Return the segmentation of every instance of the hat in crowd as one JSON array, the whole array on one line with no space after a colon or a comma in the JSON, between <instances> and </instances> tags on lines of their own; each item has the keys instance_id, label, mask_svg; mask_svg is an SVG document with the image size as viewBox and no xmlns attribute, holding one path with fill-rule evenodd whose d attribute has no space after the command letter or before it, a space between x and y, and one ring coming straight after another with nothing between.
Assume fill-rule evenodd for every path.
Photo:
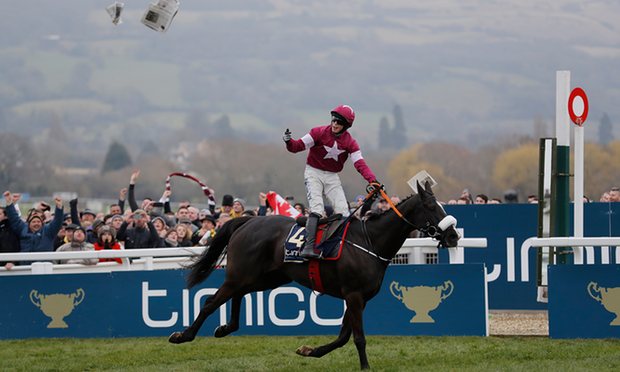
<instances>
[{"instance_id":1,"label":"hat in crowd","mask_svg":"<svg viewBox=\"0 0 620 372\"><path fill-rule=\"evenodd\" d=\"M223 196L222 202L222 206L227 206L232 207L234 200L233 196L231 195L227 194Z\"/></svg>"},{"instance_id":2,"label":"hat in crowd","mask_svg":"<svg viewBox=\"0 0 620 372\"><path fill-rule=\"evenodd\" d=\"M28 224L34 219L36 218L40 220L43 224L44 221L42 217L38 214L34 213L36 214L30 214L32 215L28 216L27 221Z\"/></svg>"},{"instance_id":3,"label":"hat in crowd","mask_svg":"<svg viewBox=\"0 0 620 372\"><path fill-rule=\"evenodd\" d=\"M210 214L208 214L201 218L201 222L207 220L211 222L215 225L216 224L216 220L214 216Z\"/></svg>"},{"instance_id":4,"label":"hat in crowd","mask_svg":"<svg viewBox=\"0 0 620 372\"><path fill-rule=\"evenodd\" d=\"M98 219L97 219L93 221L92 226L92 231L97 232L97 229L105 223L102 220Z\"/></svg>"},{"instance_id":5,"label":"hat in crowd","mask_svg":"<svg viewBox=\"0 0 620 372\"><path fill-rule=\"evenodd\" d=\"M63 220L66 220L71 219L71 215L68 211L67 213L64 213L63 216Z\"/></svg>"},{"instance_id":6,"label":"hat in crowd","mask_svg":"<svg viewBox=\"0 0 620 372\"><path fill-rule=\"evenodd\" d=\"M180 218L178 222L180 224L191 224L192 222L192 220L188 218Z\"/></svg>"},{"instance_id":7,"label":"hat in crowd","mask_svg":"<svg viewBox=\"0 0 620 372\"><path fill-rule=\"evenodd\" d=\"M73 224L69 224L65 227L65 231L71 231L75 230L78 226L79 225Z\"/></svg>"},{"instance_id":8,"label":"hat in crowd","mask_svg":"<svg viewBox=\"0 0 620 372\"><path fill-rule=\"evenodd\" d=\"M112 226L106 225L104 225L98 230L97 235L99 238L105 233L109 233L114 237L116 237L116 228L115 230Z\"/></svg>"},{"instance_id":9,"label":"hat in crowd","mask_svg":"<svg viewBox=\"0 0 620 372\"><path fill-rule=\"evenodd\" d=\"M80 225L73 225L75 226L73 230L74 233L79 230L80 230L85 234L86 234L86 230Z\"/></svg>"},{"instance_id":10,"label":"hat in crowd","mask_svg":"<svg viewBox=\"0 0 620 372\"><path fill-rule=\"evenodd\" d=\"M233 204L237 202L241 204L243 208L244 206L245 208L245 200L244 200L240 198L235 198L233 202Z\"/></svg>"},{"instance_id":11,"label":"hat in crowd","mask_svg":"<svg viewBox=\"0 0 620 372\"><path fill-rule=\"evenodd\" d=\"M96 213L95 213L91 210L87 208L88 209L84 209L80 214L80 218L81 217L88 214L94 216L92 217L96 217Z\"/></svg>"},{"instance_id":12,"label":"hat in crowd","mask_svg":"<svg viewBox=\"0 0 620 372\"><path fill-rule=\"evenodd\" d=\"M157 216L153 218L151 222L153 223L157 220L161 220L162 224L163 222L164 227L167 227L168 224L167 224L165 219L164 218L160 216Z\"/></svg>"}]
</instances>

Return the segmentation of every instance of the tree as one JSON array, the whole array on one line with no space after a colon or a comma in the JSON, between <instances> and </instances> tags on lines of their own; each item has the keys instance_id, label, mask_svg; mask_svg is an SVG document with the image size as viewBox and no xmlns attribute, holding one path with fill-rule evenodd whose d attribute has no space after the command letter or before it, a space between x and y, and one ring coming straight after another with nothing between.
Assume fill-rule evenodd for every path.
<instances>
[{"instance_id":1,"label":"tree","mask_svg":"<svg viewBox=\"0 0 620 372\"><path fill-rule=\"evenodd\" d=\"M114 140L110 145L107 152L102 168L102 174L110 171L117 170L124 168L132 164L131 158L125 146L120 143Z\"/></svg>"},{"instance_id":2,"label":"tree","mask_svg":"<svg viewBox=\"0 0 620 372\"><path fill-rule=\"evenodd\" d=\"M539 147L537 143L527 143L515 148L507 150L499 155L495 163L492 179L496 186L502 190L511 189L516 189L522 195L536 194L538 186L538 175Z\"/></svg>"},{"instance_id":3,"label":"tree","mask_svg":"<svg viewBox=\"0 0 620 372\"><path fill-rule=\"evenodd\" d=\"M390 129L388 120L386 117L382 117L380 121L379 127L378 140L378 148L381 149L387 149L391 147L390 140Z\"/></svg>"},{"instance_id":4,"label":"tree","mask_svg":"<svg viewBox=\"0 0 620 372\"><path fill-rule=\"evenodd\" d=\"M407 144L407 138L406 129L403 116L402 110L400 105L396 104L393 109L394 121L395 124L392 133L392 143L394 148L398 150L403 149Z\"/></svg>"},{"instance_id":5,"label":"tree","mask_svg":"<svg viewBox=\"0 0 620 372\"><path fill-rule=\"evenodd\" d=\"M607 145L614 140L612 123L607 113L604 113L600 121L599 128L599 143L603 145Z\"/></svg>"}]
</instances>

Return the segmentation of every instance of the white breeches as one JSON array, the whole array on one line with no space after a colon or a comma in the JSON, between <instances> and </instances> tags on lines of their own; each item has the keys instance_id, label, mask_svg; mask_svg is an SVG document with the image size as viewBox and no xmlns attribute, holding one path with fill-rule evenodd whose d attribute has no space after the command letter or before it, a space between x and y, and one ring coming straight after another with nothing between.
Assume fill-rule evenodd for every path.
<instances>
[{"instance_id":1,"label":"white breeches","mask_svg":"<svg viewBox=\"0 0 620 372\"><path fill-rule=\"evenodd\" d=\"M325 215L323 195L325 196L334 209L334 214L341 214L345 217L349 215L349 209L347 200L342 187L340 179L337 173L316 169L306 164L304 175L304 180L307 196L308 204L310 212L316 213L320 215Z\"/></svg>"}]
</instances>

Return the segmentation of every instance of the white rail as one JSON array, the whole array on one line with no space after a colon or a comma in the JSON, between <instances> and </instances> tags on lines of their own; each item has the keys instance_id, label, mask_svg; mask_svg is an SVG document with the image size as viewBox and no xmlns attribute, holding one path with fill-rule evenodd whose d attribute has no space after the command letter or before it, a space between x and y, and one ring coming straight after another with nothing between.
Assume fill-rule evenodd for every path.
<instances>
[{"instance_id":1,"label":"white rail","mask_svg":"<svg viewBox=\"0 0 620 372\"><path fill-rule=\"evenodd\" d=\"M94 251L82 252L40 252L18 253L0 253L0 262L5 261L19 262L28 261L35 261L30 265L15 266L10 271L0 266L0 276L13 275L77 273L94 273L118 271L178 269L183 267L191 262L191 258L202 253L205 247L184 247L182 248L160 248ZM438 242L429 238L420 238L416 239L407 239L397 254L408 256L407 263L425 263L425 254L438 252L437 246ZM450 263L464 263L464 248L483 248L487 246L487 238L464 238L459 240L459 245L454 248L449 248ZM110 262L100 262L95 265L67 264L55 264L47 261L54 261L70 259L90 259L108 258L121 258L122 263ZM222 266L227 262L223 259Z\"/></svg>"},{"instance_id":2,"label":"white rail","mask_svg":"<svg viewBox=\"0 0 620 372\"><path fill-rule=\"evenodd\" d=\"M530 238L527 241L531 247L573 247L573 260L575 264L584 264L584 249L586 253L586 264L594 264L594 247L601 247L601 259L602 263L609 263L610 257L610 247L616 247L615 258L616 264L620 264L620 237L550 237L546 238Z\"/></svg>"}]
</instances>

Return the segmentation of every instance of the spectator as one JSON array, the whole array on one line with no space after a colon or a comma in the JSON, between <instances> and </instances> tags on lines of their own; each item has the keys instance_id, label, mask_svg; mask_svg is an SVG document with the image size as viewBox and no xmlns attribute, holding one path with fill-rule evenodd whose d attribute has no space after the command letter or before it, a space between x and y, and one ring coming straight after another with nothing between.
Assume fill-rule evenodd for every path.
<instances>
[{"instance_id":1,"label":"spectator","mask_svg":"<svg viewBox=\"0 0 620 372\"><path fill-rule=\"evenodd\" d=\"M6 207L5 211L8 219L11 230L17 235L20 240L20 246L21 252L50 252L54 250L54 241L58 233L62 226L63 214L63 207L62 200L59 196L54 198L56 209L55 207L54 219L48 225L43 225L43 220L39 213L32 213L26 222L22 221L19 217L14 205L13 197L10 191L5 191L4 195L6 203Z\"/></svg>"},{"instance_id":2,"label":"spectator","mask_svg":"<svg viewBox=\"0 0 620 372\"><path fill-rule=\"evenodd\" d=\"M192 235L192 241L193 245L198 245L203 246L207 245L207 242L215 236L215 232L216 222L215 218L211 215L205 215L201 220L201 228Z\"/></svg>"},{"instance_id":3,"label":"spectator","mask_svg":"<svg viewBox=\"0 0 620 372\"><path fill-rule=\"evenodd\" d=\"M117 239L125 242L125 249L138 249L159 247L159 237L156 230L145 211L141 209L137 209L125 219L117 233Z\"/></svg>"},{"instance_id":4,"label":"spectator","mask_svg":"<svg viewBox=\"0 0 620 372\"><path fill-rule=\"evenodd\" d=\"M294 204L294 208L298 211L299 211L302 216L306 216L306 208L304 204L300 202L298 202Z\"/></svg>"},{"instance_id":5,"label":"spectator","mask_svg":"<svg viewBox=\"0 0 620 372\"><path fill-rule=\"evenodd\" d=\"M612 187L610 191L609 192L609 201L612 202L620 202L620 187Z\"/></svg>"},{"instance_id":6,"label":"spectator","mask_svg":"<svg viewBox=\"0 0 620 372\"><path fill-rule=\"evenodd\" d=\"M233 218L240 217L243 212L245 209L245 202L243 199L239 198L235 198L233 202L232 209L230 213L231 218Z\"/></svg>"},{"instance_id":7,"label":"spectator","mask_svg":"<svg viewBox=\"0 0 620 372\"><path fill-rule=\"evenodd\" d=\"M457 204L462 205L464 205L471 204L470 199L470 198L466 196L462 196L457 200Z\"/></svg>"},{"instance_id":8,"label":"spectator","mask_svg":"<svg viewBox=\"0 0 620 372\"><path fill-rule=\"evenodd\" d=\"M513 189L508 189L504 194L504 199L505 203L511 204L519 202L518 193L517 191Z\"/></svg>"},{"instance_id":9,"label":"spectator","mask_svg":"<svg viewBox=\"0 0 620 372\"><path fill-rule=\"evenodd\" d=\"M229 215L229 218L232 211L232 210L234 199L232 195L227 194L223 196L222 202L220 210L220 213L225 213Z\"/></svg>"},{"instance_id":10,"label":"spectator","mask_svg":"<svg viewBox=\"0 0 620 372\"><path fill-rule=\"evenodd\" d=\"M80 217L81 225L82 226L86 229L87 229L92 226L96 218L96 213L95 213L91 210L87 208L85 210L80 213Z\"/></svg>"},{"instance_id":11,"label":"spectator","mask_svg":"<svg viewBox=\"0 0 620 372\"><path fill-rule=\"evenodd\" d=\"M224 224L230 220L231 218L229 214L224 212L221 212L217 220L216 229L217 230L219 230L223 224Z\"/></svg>"},{"instance_id":12,"label":"spectator","mask_svg":"<svg viewBox=\"0 0 620 372\"><path fill-rule=\"evenodd\" d=\"M193 245L191 240L192 234L191 228L192 222L187 218L181 220L179 224L177 224L175 228L177 232L177 237L178 245L184 247L189 247Z\"/></svg>"},{"instance_id":13,"label":"spectator","mask_svg":"<svg viewBox=\"0 0 620 372\"><path fill-rule=\"evenodd\" d=\"M20 248L18 236L10 229L7 216L6 211L4 207L0 207L0 253L20 252ZM15 266L15 262L0 262L0 266L6 267L4 269L11 270Z\"/></svg>"},{"instance_id":14,"label":"spectator","mask_svg":"<svg viewBox=\"0 0 620 372\"><path fill-rule=\"evenodd\" d=\"M197 228L200 227L200 216L199 218L200 213L199 209L193 206L189 206L188 209L188 216L191 221Z\"/></svg>"},{"instance_id":15,"label":"spectator","mask_svg":"<svg viewBox=\"0 0 620 372\"><path fill-rule=\"evenodd\" d=\"M98 229L98 239L94 244L94 248L96 251L113 249L114 250L120 250L122 249L121 245L117 242L116 237L116 231L112 226L105 225ZM115 258L100 258L98 262L116 262L121 264L122 262L121 258L117 257Z\"/></svg>"},{"instance_id":16,"label":"spectator","mask_svg":"<svg viewBox=\"0 0 620 372\"><path fill-rule=\"evenodd\" d=\"M369 184L379 184L374 174L363 158L359 145L348 130L352 127L355 117L353 109L347 105L339 105L330 112L331 116L330 124L313 128L300 139L292 139L291 133L287 128L284 134L283 139L289 152L296 153L301 151L308 150L304 178L310 213L306 223L307 236L300 256L306 258L318 258L322 253L315 248L315 238L319 219L326 211L323 196L334 206L335 212L345 217L349 215L348 203L338 175L342 170L347 159L350 155L355 168Z\"/></svg>"},{"instance_id":17,"label":"spectator","mask_svg":"<svg viewBox=\"0 0 620 372\"><path fill-rule=\"evenodd\" d=\"M377 202L376 207L378 213L382 213L388 210L390 207L387 201L384 197L380 197Z\"/></svg>"},{"instance_id":18,"label":"spectator","mask_svg":"<svg viewBox=\"0 0 620 372\"><path fill-rule=\"evenodd\" d=\"M267 215L267 207L268 209L267 202L267 194L263 192L259 192L259 206L257 214L259 216L263 216Z\"/></svg>"},{"instance_id":19,"label":"spectator","mask_svg":"<svg viewBox=\"0 0 620 372\"><path fill-rule=\"evenodd\" d=\"M601 196L599 200L601 202L610 202L610 197L609 192L605 191Z\"/></svg>"},{"instance_id":20,"label":"spectator","mask_svg":"<svg viewBox=\"0 0 620 372\"><path fill-rule=\"evenodd\" d=\"M54 250L56 250L61 246L67 243L70 243L72 239L74 230L79 225L72 224L68 224L64 226L64 233L61 238L60 233L59 231L59 233L56 240L54 244ZM63 230L62 228L61 231Z\"/></svg>"},{"instance_id":21,"label":"spectator","mask_svg":"<svg viewBox=\"0 0 620 372\"><path fill-rule=\"evenodd\" d=\"M112 215L120 215L124 212L119 204L111 204L109 208L109 214Z\"/></svg>"},{"instance_id":22,"label":"spectator","mask_svg":"<svg viewBox=\"0 0 620 372\"><path fill-rule=\"evenodd\" d=\"M151 221L157 232L159 237L163 240L165 238L167 231L167 224L163 217L159 216L152 218L152 221Z\"/></svg>"},{"instance_id":23,"label":"spectator","mask_svg":"<svg viewBox=\"0 0 620 372\"><path fill-rule=\"evenodd\" d=\"M176 223L171 225L175 225L179 223L180 223L181 220L188 220L189 218L189 211L187 206L181 205L178 209L176 213Z\"/></svg>"},{"instance_id":24,"label":"spectator","mask_svg":"<svg viewBox=\"0 0 620 372\"><path fill-rule=\"evenodd\" d=\"M171 248L179 246L178 245L178 237L177 232L175 228L169 228L166 233L165 242L165 247Z\"/></svg>"},{"instance_id":25,"label":"spectator","mask_svg":"<svg viewBox=\"0 0 620 372\"><path fill-rule=\"evenodd\" d=\"M466 198L468 202L464 203L459 203L457 199L457 204L473 204L473 198L469 190L467 188L463 190L459 199L462 198Z\"/></svg>"},{"instance_id":26,"label":"spectator","mask_svg":"<svg viewBox=\"0 0 620 372\"><path fill-rule=\"evenodd\" d=\"M491 198L493 199L489 200L488 204L502 204L502 201L498 198Z\"/></svg>"},{"instance_id":27,"label":"spectator","mask_svg":"<svg viewBox=\"0 0 620 372\"><path fill-rule=\"evenodd\" d=\"M487 204L489 199L487 198L489 197L484 194L477 194L475 200L475 204Z\"/></svg>"},{"instance_id":28,"label":"spectator","mask_svg":"<svg viewBox=\"0 0 620 372\"><path fill-rule=\"evenodd\" d=\"M85 229L81 226L77 226L75 230L73 231L73 235L70 243L66 243L58 248L57 252L66 252L89 251L94 251L94 246L86 241L86 233ZM92 265L96 264L98 260L95 258L81 258L77 259L68 259L58 260L57 263L64 264L75 264Z\"/></svg>"},{"instance_id":29,"label":"spectator","mask_svg":"<svg viewBox=\"0 0 620 372\"><path fill-rule=\"evenodd\" d=\"M527 201L531 204L535 204L538 203L538 198L537 196L532 194L533 195L528 195Z\"/></svg>"},{"instance_id":30,"label":"spectator","mask_svg":"<svg viewBox=\"0 0 620 372\"><path fill-rule=\"evenodd\" d=\"M110 226L112 227L118 232L124 220L123 216L121 215L115 215L111 217L109 221Z\"/></svg>"}]
</instances>

